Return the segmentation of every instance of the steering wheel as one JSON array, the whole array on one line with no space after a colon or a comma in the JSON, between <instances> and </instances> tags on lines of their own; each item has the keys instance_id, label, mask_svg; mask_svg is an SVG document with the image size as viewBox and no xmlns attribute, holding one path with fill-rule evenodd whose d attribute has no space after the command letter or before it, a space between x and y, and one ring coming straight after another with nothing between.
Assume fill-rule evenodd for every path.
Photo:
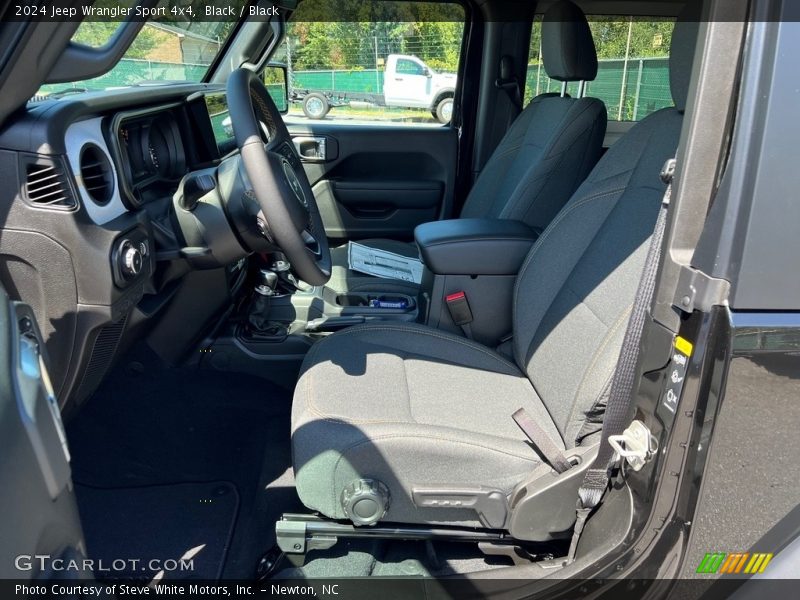
<instances>
[{"instance_id":1,"label":"steering wheel","mask_svg":"<svg viewBox=\"0 0 800 600\"><path fill-rule=\"evenodd\" d=\"M309 182L282 118L266 88L256 73L248 69L240 68L230 74L227 84L228 107L237 145L255 198L261 207L266 223L266 233L285 254L296 273L301 279L312 285L323 285L329 280L331 273L331 256L320 213Z\"/></svg>"}]
</instances>

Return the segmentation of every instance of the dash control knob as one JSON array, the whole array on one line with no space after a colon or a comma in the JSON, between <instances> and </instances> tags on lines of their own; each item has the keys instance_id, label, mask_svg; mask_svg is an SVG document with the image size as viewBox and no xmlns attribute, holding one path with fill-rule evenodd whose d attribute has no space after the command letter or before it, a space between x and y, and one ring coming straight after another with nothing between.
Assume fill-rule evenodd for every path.
<instances>
[{"instance_id":1,"label":"dash control knob","mask_svg":"<svg viewBox=\"0 0 800 600\"><path fill-rule=\"evenodd\" d=\"M129 241L125 240L120 247L120 269L123 275L127 279L134 278L142 271L143 263L143 256L140 250Z\"/></svg>"}]
</instances>

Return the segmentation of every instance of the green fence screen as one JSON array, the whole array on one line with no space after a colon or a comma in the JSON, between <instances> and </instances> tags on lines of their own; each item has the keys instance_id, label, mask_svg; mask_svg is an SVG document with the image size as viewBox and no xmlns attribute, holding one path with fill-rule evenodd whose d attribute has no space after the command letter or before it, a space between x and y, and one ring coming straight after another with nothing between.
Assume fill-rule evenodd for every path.
<instances>
[{"instance_id":1,"label":"green fence screen","mask_svg":"<svg viewBox=\"0 0 800 600\"><path fill-rule=\"evenodd\" d=\"M362 70L333 70L293 71L293 87L297 90L310 90L333 91L343 93L382 94L384 73L380 70L370 69Z\"/></svg>"}]
</instances>

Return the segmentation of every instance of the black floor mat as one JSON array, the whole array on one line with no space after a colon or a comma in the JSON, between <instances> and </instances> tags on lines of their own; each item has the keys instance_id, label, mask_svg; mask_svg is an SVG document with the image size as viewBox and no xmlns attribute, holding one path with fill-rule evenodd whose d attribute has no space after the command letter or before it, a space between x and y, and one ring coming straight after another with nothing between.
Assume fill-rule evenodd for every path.
<instances>
[{"instance_id":1,"label":"black floor mat","mask_svg":"<svg viewBox=\"0 0 800 600\"><path fill-rule=\"evenodd\" d=\"M103 579L130 578L149 581L158 576L159 580L182 579L216 580L220 577L233 532L239 501L235 486L227 482L211 482L151 486L147 487L103 489L77 485L76 490L89 555L96 561L102 561L103 570L96 573Z\"/></svg>"},{"instance_id":2,"label":"black floor mat","mask_svg":"<svg viewBox=\"0 0 800 600\"><path fill-rule=\"evenodd\" d=\"M111 373L103 385L67 425L75 483L101 488L126 488L184 483L230 481L239 493L240 506L222 577L228 579L252 577L258 557L274 543L274 524L281 513L302 510L294 488L291 470L290 427L291 393L254 376L189 369L165 368L149 353L140 349ZM92 529L96 516L81 510L85 528ZM122 544L118 549L119 556L130 557Z\"/></svg>"}]
</instances>

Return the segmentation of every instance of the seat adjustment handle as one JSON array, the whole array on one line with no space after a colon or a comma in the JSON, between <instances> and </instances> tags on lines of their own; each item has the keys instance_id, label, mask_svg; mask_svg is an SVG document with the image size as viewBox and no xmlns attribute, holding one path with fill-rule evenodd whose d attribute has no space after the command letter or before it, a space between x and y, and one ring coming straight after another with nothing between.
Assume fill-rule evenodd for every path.
<instances>
[{"instance_id":1,"label":"seat adjustment handle","mask_svg":"<svg viewBox=\"0 0 800 600\"><path fill-rule=\"evenodd\" d=\"M470 487L438 485L440 486L412 486L412 501L417 508L464 509L471 509L476 513L481 523L486 527L492 529L501 529L505 526L508 510L508 502L505 494L499 490L482 486Z\"/></svg>"}]
</instances>

